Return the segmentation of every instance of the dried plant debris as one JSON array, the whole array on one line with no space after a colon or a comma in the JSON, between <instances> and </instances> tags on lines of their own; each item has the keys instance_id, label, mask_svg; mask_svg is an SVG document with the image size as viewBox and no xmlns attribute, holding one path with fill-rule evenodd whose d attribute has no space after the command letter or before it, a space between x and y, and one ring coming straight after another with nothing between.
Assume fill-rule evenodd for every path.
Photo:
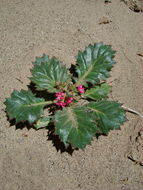
<instances>
[{"instance_id":1,"label":"dried plant debris","mask_svg":"<svg viewBox=\"0 0 143 190\"><path fill-rule=\"evenodd\" d=\"M99 19L99 24L108 24L112 22L111 20L106 17L103 17Z\"/></svg>"},{"instance_id":2,"label":"dried plant debris","mask_svg":"<svg viewBox=\"0 0 143 190\"><path fill-rule=\"evenodd\" d=\"M137 52L137 55L143 57L143 49L139 49Z\"/></svg>"},{"instance_id":3,"label":"dried plant debris","mask_svg":"<svg viewBox=\"0 0 143 190\"><path fill-rule=\"evenodd\" d=\"M137 12L142 12L143 10L143 0L120 0L123 1L132 11Z\"/></svg>"},{"instance_id":4,"label":"dried plant debris","mask_svg":"<svg viewBox=\"0 0 143 190\"><path fill-rule=\"evenodd\" d=\"M104 3L106 4L111 3L111 0L105 0Z\"/></svg>"}]
</instances>

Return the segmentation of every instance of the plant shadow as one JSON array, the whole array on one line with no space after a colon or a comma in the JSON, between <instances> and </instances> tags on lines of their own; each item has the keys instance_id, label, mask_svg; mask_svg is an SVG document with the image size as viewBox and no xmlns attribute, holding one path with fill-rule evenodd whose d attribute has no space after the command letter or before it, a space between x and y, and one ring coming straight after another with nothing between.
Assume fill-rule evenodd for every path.
<instances>
[{"instance_id":1,"label":"plant shadow","mask_svg":"<svg viewBox=\"0 0 143 190\"><path fill-rule=\"evenodd\" d=\"M61 142L61 141L59 137L59 136L54 134L54 125L53 125L51 126L50 126L47 136L48 137L48 141L51 140L52 140L53 145L56 149L58 153L59 150L61 154L62 153L66 152L72 156L72 155L74 151L75 150L79 150L74 148L73 149L70 145L67 147L66 148L63 142Z\"/></svg>"},{"instance_id":2,"label":"plant shadow","mask_svg":"<svg viewBox=\"0 0 143 190\"><path fill-rule=\"evenodd\" d=\"M75 149L76 150L78 149L73 148L69 145L68 147L65 147L64 143L62 142L61 141L59 137L59 136L54 134L54 125L49 126L51 127L47 127L48 131L48 135L47 133L48 140L47 138L48 141L52 141L54 147L55 147L58 153L59 150L61 154L62 153L66 152L72 156L72 155ZM13 126L15 126L15 130L26 128L29 130L32 128L36 130L33 124L31 126L28 121L24 122L22 122L16 123L16 120L14 119L12 119L10 120L7 114L7 118L10 123L10 127ZM39 128L38 130L40 130Z\"/></svg>"},{"instance_id":3,"label":"plant shadow","mask_svg":"<svg viewBox=\"0 0 143 190\"><path fill-rule=\"evenodd\" d=\"M17 130L20 129L22 130L23 128L27 128L29 131L31 128L35 129L33 125L34 124L30 125L28 121L16 123L16 120L15 119L11 119L11 121L7 115L8 120L10 123L10 128L11 126L15 126L16 131Z\"/></svg>"},{"instance_id":4,"label":"plant shadow","mask_svg":"<svg viewBox=\"0 0 143 190\"><path fill-rule=\"evenodd\" d=\"M71 68L70 66L69 70L73 77L78 77L78 75L76 71L76 65L72 64L71 63Z\"/></svg>"},{"instance_id":5,"label":"plant shadow","mask_svg":"<svg viewBox=\"0 0 143 190\"><path fill-rule=\"evenodd\" d=\"M46 90L42 90L42 91L36 89L36 85L34 83L30 82L29 86L28 84L28 89L34 94L35 94L36 97L43 98L47 101L48 100L54 100L55 98L54 93L50 93Z\"/></svg>"},{"instance_id":6,"label":"plant shadow","mask_svg":"<svg viewBox=\"0 0 143 190\"><path fill-rule=\"evenodd\" d=\"M75 150L79 150L75 148L73 148L69 145L68 147L65 147L64 143L60 140L59 136L54 134L54 125L50 125L50 127L45 127L48 129L48 133L47 135L48 139L46 140L50 141L51 140L53 144L54 147L56 148L57 152L60 151L62 153L66 152L72 156L72 155L74 151ZM36 95L35 96L40 98L44 98L46 101L50 99L50 100L54 100L55 99L54 94L50 93L49 94L46 90L40 91L37 90L35 84L31 82L28 86L28 89L31 90L32 93ZM9 120L10 126L15 126L15 130L26 128L29 130L32 128L36 130L33 124L30 124L28 121L16 123L16 120L14 119L10 119L6 111L5 111L8 122ZM40 130L39 128L38 130Z\"/></svg>"}]
</instances>

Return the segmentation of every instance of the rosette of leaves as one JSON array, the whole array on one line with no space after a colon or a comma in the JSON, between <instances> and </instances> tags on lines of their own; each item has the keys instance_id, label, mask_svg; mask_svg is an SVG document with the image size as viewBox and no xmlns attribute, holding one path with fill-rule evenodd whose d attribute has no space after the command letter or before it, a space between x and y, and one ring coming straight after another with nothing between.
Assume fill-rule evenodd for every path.
<instances>
[{"instance_id":1,"label":"rosette of leaves","mask_svg":"<svg viewBox=\"0 0 143 190\"><path fill-rule=\"evenodd\" d=\"M75 67L76 77L70 73L66 66L59 61L54 57L50 58L46 55L36 59L31 70L31 81L35 84L37 91L40 91L42 96L43 90L47 92L47 97L46 99L38 97L29 90L28 91L24 90L19 91L15 90L12 92L11 97L6 99L5 103L6 107L6 111L10 119L15 118L16 123L27 121L35 127L35 129L39 129L45 127L47 128L49 124L54 124L55 128L55 134L59 136L61 140L66 146L70 145L74 147L83 149L86 145L91 143L92 139L97 135L101 135L102 134L107 135L110 130L117 129L126 121L125 112L120 103L107 100L111 87L105 83L106 79L111 75L109 73L115 63L114 58L115 52L109 45L105 45L102 43L96 43L85 48L85 50L79 52L76 58L76 63ZM70 100L69 104L65 102L63 104L59 103L55 97L56 93L62 98L62 101ZM49 94L54 95L51 101ZM79 85L82 89L82 91L78 91ZM46 116L44 110L44 109L48 110Z\"/></svg>"}]
</instances>

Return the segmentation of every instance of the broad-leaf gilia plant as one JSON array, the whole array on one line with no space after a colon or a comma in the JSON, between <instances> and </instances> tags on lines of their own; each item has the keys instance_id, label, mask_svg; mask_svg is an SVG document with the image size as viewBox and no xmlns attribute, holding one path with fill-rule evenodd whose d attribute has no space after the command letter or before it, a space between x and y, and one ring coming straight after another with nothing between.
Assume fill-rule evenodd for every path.
<instances>
[{"instance_id":1,"label":"broad-leaf gilia plant","mask_svg":"<svg viewBox=\"0 0 143 190\"><path fill-rule=\"evenodd\" d=\"M85 48L84 52L80 51L77 55L74 76L70 71L71 69L67 70L65 65L64 65L54 57L50 58L46 55L44 55L40 58L36 58L36 60L33 64L33 68L31 71L32 76L31 80L35 85L37 91L41 91L41 94L46 92L47 96L44 95L45 99L37 96L30 91L23 90L19 91L15 90L12 92L11 97L6 99L5 104L7 113L10 119L16 118L16 123L27 121L38 129L46 127L50 124L54 124L55 128L55 134L59 136L61 140L66 146L70 145L74 147L83 149L86 145L91 143L92 139L97 135L104 134L108 134L109 131L115 129L119 129L121 124L122 124L126 121L125 112L120 103L107 100L107 98L111 88L105 81L110 75L109 73L115 63L114 59L115 52L109 45L105 45L102 43L96 43Z\"/></svg>"}]
</instances>

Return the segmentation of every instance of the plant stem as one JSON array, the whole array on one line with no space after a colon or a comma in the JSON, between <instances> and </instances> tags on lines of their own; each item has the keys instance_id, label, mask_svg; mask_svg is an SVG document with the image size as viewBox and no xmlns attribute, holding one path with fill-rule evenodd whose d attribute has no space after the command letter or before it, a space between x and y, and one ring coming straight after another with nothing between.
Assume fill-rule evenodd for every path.
<instances>
[{"instance_id":1,"label":"plant stem","mask_svg":"<svg viewBox=\"0 0 143 190\"><path fill-rule=\"evenodd\" d=\"M42 103L45 105L49 105L55 103L52 101L46 101Z\"/></svg>"},{"instance_id":2,"label":"plant stem","mask_svg":"<svg viewBox=\"0 0 143 190\"><path fill-rule=\"evenodd\" d=\"M76 87L79 85L78 81L73 85Z\"/></svg>"},{"instance_id":3,"label":"plant stem","mask_svg":"<svg viewBox=\"0 0 143 190\"><path fill-rule=\"evenodd\" d=\"M141 117L142 119L143 117L143 115L140 113L132 109L125 106L122 106L123 109L127 111L135 114Z\"/></svg>"},{"instance_id":4,"label":"plant stem","mask_svg":"<svg viewBox=\"0 0 143 190\"><path fill-rule=\"evenodd\" d=\"M41 102L32 104L29 105L31 106L44 105L49 105L55 103L52 101L43 101L45 102Z\"/></svg>"}]
</instances>

